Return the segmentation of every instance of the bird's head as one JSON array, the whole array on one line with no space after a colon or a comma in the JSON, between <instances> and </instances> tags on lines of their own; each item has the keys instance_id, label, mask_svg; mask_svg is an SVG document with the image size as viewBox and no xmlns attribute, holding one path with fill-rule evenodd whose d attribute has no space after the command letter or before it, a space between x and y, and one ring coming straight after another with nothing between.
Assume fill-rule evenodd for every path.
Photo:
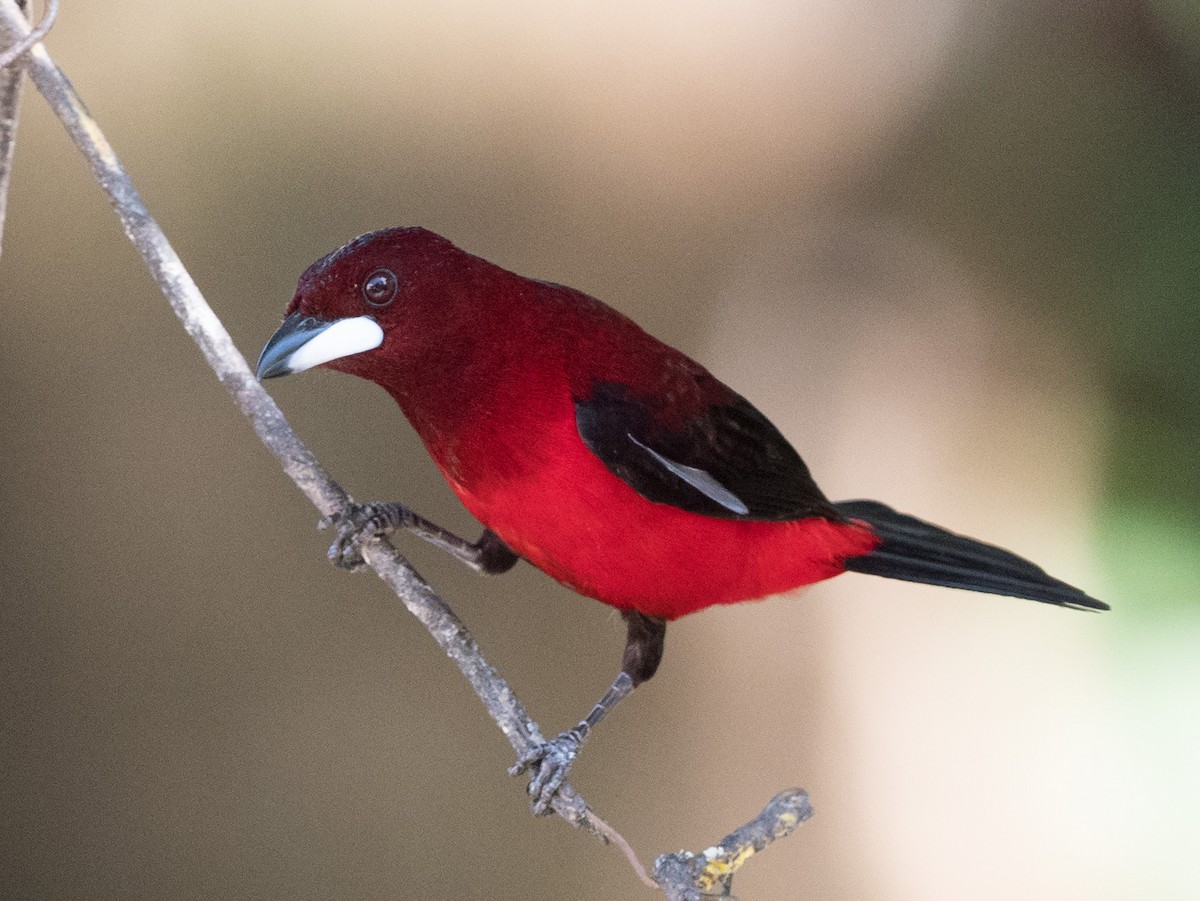
<instances>
[{"instance_id":1,"label":"bird's head","mask_svg":"<svg viewBox=\"0 0 1200 901\"><path fill-rule=\"evenodd\" d=\"M387 229L362 235L314 263L302 275L283 322L264 347L258 360L257 377L267 379L322 366L374 379L382 361L409 357L407 345L429 330L414 328L414 321L427 314L430 303L454 288L454 284L479 261L432 232L416 227Z\"/></svg>"}]
</instances>

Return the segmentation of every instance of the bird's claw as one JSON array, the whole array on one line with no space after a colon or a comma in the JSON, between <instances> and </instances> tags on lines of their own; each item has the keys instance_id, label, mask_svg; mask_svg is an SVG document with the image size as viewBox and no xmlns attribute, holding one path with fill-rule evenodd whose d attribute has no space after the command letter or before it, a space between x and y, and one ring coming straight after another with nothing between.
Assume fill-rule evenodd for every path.
<instances>
[{"instance_id":1,"label":"bird's claw","mask_svg":"<svg viewBox=\"0 0 1200 901\"><path fill-rule=\"evenodd\" d=\"M335 537L327 552L329 560L336 566L353 572L365 569L366 563L362 553L362 544L377 536L390 534L403 526L404 516L409 512L399 505L377 503L363 504L351 503L344 509L322 519L318 525L319 529L333 528Z\"/></svg>"},{"instance_id":2,"label":"bird's claw","mask_svg":"<svg viewBox=\"0 0 1200 901\"><path fill-rule=\"evenodd\" d=\"M551 813L551 804L568 777L573 763L577 756L583 740L578 730L571 729L546 742L539 744L522 755L508 771L510 776L517 776L528 771L532 775L527 790L530 796L534 814L545 815Z\"/></svg>"}]
</instances>

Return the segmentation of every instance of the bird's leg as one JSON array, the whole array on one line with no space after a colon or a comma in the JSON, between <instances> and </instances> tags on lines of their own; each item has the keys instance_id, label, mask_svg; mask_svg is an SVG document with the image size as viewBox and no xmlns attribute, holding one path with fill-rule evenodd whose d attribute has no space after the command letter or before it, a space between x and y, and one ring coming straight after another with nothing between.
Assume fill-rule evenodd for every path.
<instances>
[{"instance_id":1,"label":"bird's leg","mask_svg":"<svg viewBox=\"0 0 1200 901\"><path fill-rule=\"evenodd\" d=\"M335 565L353 571L365 567L360 546L368 539L402 530L413 533L455 557L475 571L486 574L498 574L510 570L519 558L494 532L485 529L480 539L473 543L423 518L399 503L351 504L346 512L332 515L321 522L321 527L332 526L337 535L327 555Z\"/></svg>"},{"instance_id":2,"label":"bird's leg","mask_svg":"<svg viewBox=\"0 0 1200 901\"><path fill-rule=\"evenodd\" d=\"M528 771L532 773L528 791L531 796L534 813L540 815L549 813L553 798L564 783L583 743L594 728L614 707L636 687L653 676L662 658L666 626L666 621L630 610L621 612L628 629L621 671L605 694L600 699L589 714L574 727L535 747L521 756L508 773L515 776Z\"/></svg>"}]
</instances>

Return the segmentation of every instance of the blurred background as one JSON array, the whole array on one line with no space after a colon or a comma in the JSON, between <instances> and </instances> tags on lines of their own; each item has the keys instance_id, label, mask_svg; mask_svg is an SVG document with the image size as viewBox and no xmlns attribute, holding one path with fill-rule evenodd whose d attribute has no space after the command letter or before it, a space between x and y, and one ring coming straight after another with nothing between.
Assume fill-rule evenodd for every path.
<instances>
[{"instance_id":1,"label":"blurred background","mask_svg":"<svg viewBox=\"0 0 1200 901\"><path fill-rule=\"evenodd\" d=\"M1200 363L1200 7L1188 0L868 0L442 3L118 0L65 5L48 47L76 84L206 295L251 361L277 325L300 271L356 233L418 223L507 268L588 290L707 364L781 425L831 497L871 497L1021 552L1114 605L1104 616L849 575L789 597L707 612L671 626L663 670L594 736L575 771L575 785L643 855L709 845L790 784L812 792L816 819L743 870L734 892L753 899L1179 899L1200 897ZM313 511L256 440L166 306L74 150L35 93L26 94L0 272L0 830L0 895L12 898L651 898L618 856L555 820L532 819L520 785L503 774L513 755L453 667L376 578L331 569ZM620 618L523 565L505 578L482 579L421 544L403 543L415 563L459 612L548 733L575 723L613 677L624 638ZM476 533L387 396L370 384L320 371L269 385L294 425L334 475L359 499L399 499L464 534Z\"/></svg>"}]
</instances>

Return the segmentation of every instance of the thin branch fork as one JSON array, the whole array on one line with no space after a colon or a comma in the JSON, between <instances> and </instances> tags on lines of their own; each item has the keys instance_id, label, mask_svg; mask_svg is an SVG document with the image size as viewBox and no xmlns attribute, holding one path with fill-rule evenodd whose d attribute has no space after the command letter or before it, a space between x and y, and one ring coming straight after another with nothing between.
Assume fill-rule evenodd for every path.
<instances>
[{"instance_id":1,"label":"thin branch fork","mask_svg":"<svg viewBox=\"0 0 1200 901\"><path fill-rule=\"evenodd\" d=\"M23 66L86 159L113 206L128 237L138 251L184 327L258 435L289 476L325 517L347 510L349 495L326 473L310 450L299 440L273 399L265 392L143 202L95 120L39 40L52 23L57 0L49 0L45 17L34 34L15 0L0 0L0 29L12 44L0 63L8 56L9 72ZM805 794L797 789L777 795L757 817L699 856L684 852L658 858L653 879L649 877L625 839L594 813L572 787L565 784L552 805L554 812L573 825L619 847L641 880L664 891L672 901L691 901L711 894L728 895L730 878L743 862L771 841L789 833L812 814ZM542 734L504 678L488 663L463 622L385 538L373 538L362 544L363 558L429 632L458 667L519 756L544 741Z\"/></svg>"},{"instance_id":2,"label":"thin branch fork","mask_svg":"<svg viewBox=\"0 0 1200 901\"><path fill-rule=\"evenodd\" d=\"M23 72L21 67L11 65L21 54L17 51L29 42L29 38L0 55L0 242L2 242L3 231L7 213L7 202L19 115L19 107ZM50 0L55 5L48 8L45 18L52 24L52 14L56 9L57 0ZM15 0L23 13L27 7L26 0ZM38 29L30 33L31 39Z\"/></svg>"}]
</instances>

